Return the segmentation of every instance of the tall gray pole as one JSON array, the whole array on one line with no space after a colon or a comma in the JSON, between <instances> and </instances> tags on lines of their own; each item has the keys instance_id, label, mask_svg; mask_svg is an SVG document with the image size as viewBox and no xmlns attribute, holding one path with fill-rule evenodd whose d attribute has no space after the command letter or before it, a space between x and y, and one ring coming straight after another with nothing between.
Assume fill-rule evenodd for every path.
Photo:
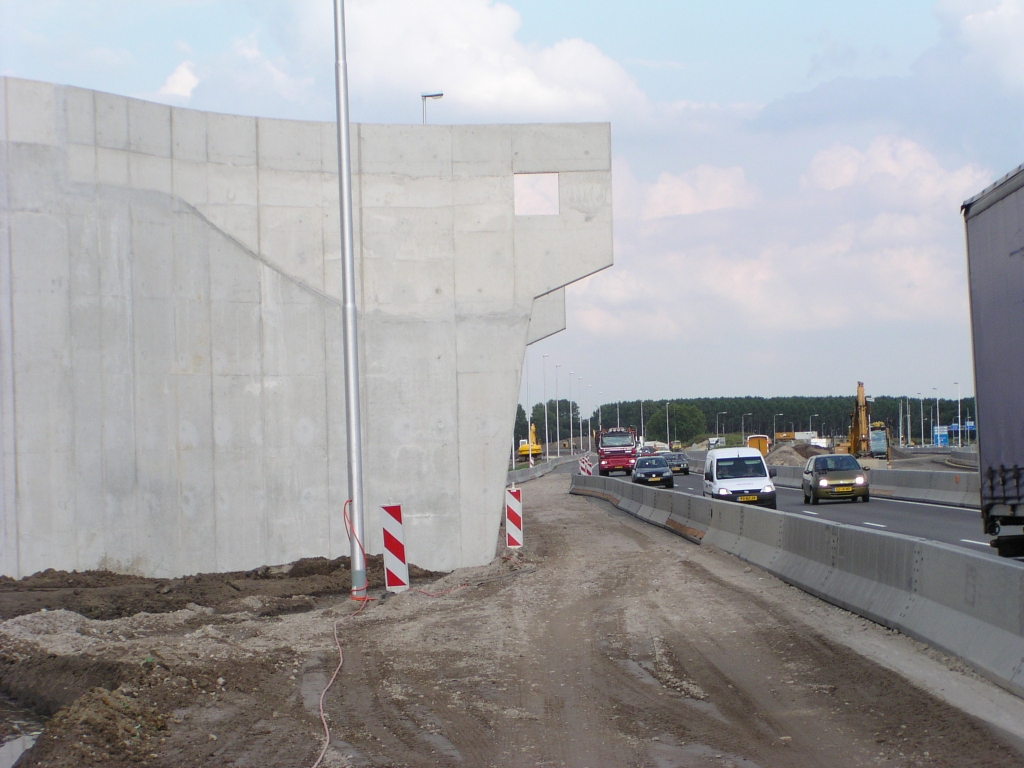
<instances>
[{"instance_id":1,"label":"tall gray pole","mask_svg":"<svg viewBox=\"0 0 1024 768\"><path fill-rule=\"evenodd\" d=\"M669 401L666 401L666 442L668 446L669 450L671 450L671 443L669 427Z\"/></svg>"},{"instance_id":2,"label":"tall gray pole","mask_svg":"<svg viewBox=\"0 0 1024 768\"><path fill-rule=\"evenodd\" d=\"M556 457L560 457L560 415L558 389L558 370L561 366L561 364L555 364L555 394L556 416Z\"/></svg>"},{"instance_id":3,"label":"tall gray pole","mask_svg":"<svg viewBox=\"0 0 1024 768\"><path fill-rule=\"evenodd\" d=\"M349 493L351 498L350 517L351 523L350 540L351 592L352 599L361 600L367 598L366 566L363 548L364 532L361 439L358 354L357 315L355 295L354 240L353 229L350 130L344 12L344 0L334 0L336 95L341 231L342 238L343 326Z\"/></svg>"},{"instance_id":4,"label":"tall gray pole","mask_svg":"<svg viewBox=\"0 0 1024 768\"><path fill-rule=\"evenodd\" d=\"M546 397L546 359L549 355L545 353L542 357L542 393L544 404L545 434L545 461L549 461L550 457L549 450L548 406L548 401Z\"/></svg>"}]
</instances>

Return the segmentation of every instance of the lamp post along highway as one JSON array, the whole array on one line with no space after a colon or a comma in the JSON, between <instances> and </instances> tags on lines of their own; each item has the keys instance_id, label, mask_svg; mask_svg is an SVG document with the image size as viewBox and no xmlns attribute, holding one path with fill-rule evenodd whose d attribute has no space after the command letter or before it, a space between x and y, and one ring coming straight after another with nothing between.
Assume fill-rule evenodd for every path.
<instances>
[{"instance_id":1,"label":"lamp post along highway","mask_svg":"<svg viewBox=\"0 0 1024 768\"><path fill-rule=\"evenodd\" d=\"M719 416L726 415L729 413L727 412L717 412L716 415L716 439L720 436L719 424Z\"/></svg>"},{"instance_id":2,"label":"lamp post along highway","mask_svg":"<svg viewBox=\"0 0 1024 768\"><path fill-rule=\"evenodd\" d=\"M569 371L568 390L569 427L569 453L571 456L574 452L573 435L573 403L571 395L571 389L574 372Z\"/></svg>"},{"instance_id":3,"label":"lamp post along highway","mask_svg":"<svg viewBox=\"0 0 1024 768\"><path fill-rule=\"evenodd\" d=\"M812 422L813 424L813 418L819 416L819 413L814 413L816 414L812 414L809 418L809 426L808 431L813 433Z\"/></svg>"},{"instance_id":4,"label":"lamp post along highway","mask_svg":"<svg viewBox=\"0 0 1024 768\"><path fill-rule=\"evenodd\" d=\"M959 382L954 382L958 389L958 405L957 428L958 448L962 448L962 428L963 430L962 419L961 402L962 402L960 385Z\"/></svg>"},{"instance_id":5,"label":"lamp post along highway","mask_svg":"<svg viewBox=\"0 0 1024 768\"><path fill-rule=\"evenodd\" d=\"M561 366L561 364L555 364L555 384L556 418L556 457L560 457L560 414L558 388L558 370Z\"/></svg>"},{"instance_id":6,"label":"lamp post along highway","mask_svg":"<svg viewBox=\"0 0 1024 768\"><path fill-rule=\"evenodd\" d=\"M643 417L643 402L642 397L639 402L640 404L640 423L639 428L640 434L639 436L642 444L644 437L645 425Z\"/></svg>"},{"instance_id":7,"label":"lamp post along highway","mask_svg":"<svg viewBox=\"0 0 1024 768\"><path fill-rule=\"evenodd\" d=\"M920 402L920 437L922 447L925 443L924 421L923 410L923 397L921 392L917 392Z\"/></svg>"},{"instance_id":8,"label":"lamp post along highway","mask_svg":"<svg viewBox=\"0 0 1024 768\"><path fill-rule=\"evenodd\" d=\"M666 400L666 404L665 408L666 412L666 443L671 451L671 442L669 422L669 401Z\"/></svg>"},{"instance_id":9,"label":"lamp post along highway","mask_svg":"<svg viewBox=\"0 0 1024 768\"><path fill-rule=\"evenodd\" d=\"M426 126L427 122L426 104L428 99L435 100L442 98L444 94L441 91L436 93L427 93L421 94L422 108L422 124Z\"/></svg>"},{"instance_id":10,"label":"lamp post along highway","mask_svg":"<svg viewBox=\"0 0 1024 768\"><path fill-rule=\"evenodd\" d=\"M358 600L367 600L366 566L363 545L364 531L361 432L361 413L359 385L357 316L355 280L350 133L344 6L344 0L334 0L335 70L339 197L342 256L343 354L345 365L346 439L348 456L347 473L350 501L350 520L348 533L350 545L351 598Z\"/></svg>"},{"instance_id":11,"label":"lamp post along highway","mask_svg":"<svg viewBox=\"0 0 1024 768\"><path fill-rule=\"evenodd\" d=\"M544 405L545 432L545 461L549 461L550 457L549 452L549 444L548 413L548 402L546 396L546 359L549 355L545 353L542 357L542 374L543 376L542 393Z\"/></svg>"},{"instance_id":12,"label":"lamp post along highway","mask_svg":"<svg viewBox=\"0 0 1024 768\"><path fill-rule=\"evenodd\" d=\"M778 416L783 416L783 413L773 414L773 427L772 442L774 446L777 436L777 420L776 422Z\"/></svg>"},{"instance_id":13,"label":"lamp post along highway","mask_svg":"<svg viewBox=\"0 0 1024 768\"><path fill-rule=\"evenodd\" d=\"M746 416L752 416L752 413L741 414L741 445L745 444L745 437L744 420Z\"/></svg>"},{"instance_id":14,"label":"lamp post along highway","mask_svg":"<svg viewBox=\"0 0 1024 768\"><path fill-rule=\"evenodd\" d=\"M939 410L939 397L937 387L933 387L933 391L936 391L935 400L936 404L935 409L935 417L933 423L933 443L937 444L938 440L938 430L941 425L941 422Z\"/></svg>"}]
</instances>

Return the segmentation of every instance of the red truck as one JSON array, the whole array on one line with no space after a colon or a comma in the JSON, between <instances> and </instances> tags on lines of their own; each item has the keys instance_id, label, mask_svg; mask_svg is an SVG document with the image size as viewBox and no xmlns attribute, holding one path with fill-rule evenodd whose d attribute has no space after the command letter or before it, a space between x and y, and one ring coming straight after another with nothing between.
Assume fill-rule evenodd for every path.
<instances>
[{"instance_id":1,"label":"red truck","mask_svg":"<svg viewBox=\"0 0 1024 768\"><path fill-rule=\"evenodd\" d=\"M622 471L631 476L636 461L638 450L638 442L635 430L631 428L614 428L598 432L599 471L601 476L606 476L615 471Z\"/></svg>"}]
</instances>

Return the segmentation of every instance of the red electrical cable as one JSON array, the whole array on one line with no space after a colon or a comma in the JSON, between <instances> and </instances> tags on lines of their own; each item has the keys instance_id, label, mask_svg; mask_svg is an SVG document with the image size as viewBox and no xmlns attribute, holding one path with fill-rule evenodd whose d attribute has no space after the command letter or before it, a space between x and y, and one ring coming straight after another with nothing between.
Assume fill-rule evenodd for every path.
<instances>
[{"instance_id":1,"label":"red electrical cable","mask_svg":"<svg viewBox=\"0 0 1024 768\"><path fill-rule=\"evenodd\" d=\"M346 531L350 541L354 539L362 555L364 564L366 561L366 555L365 550L361 541L354 533L351 526L348 510L352 500L348 499L343 506L343 515ZM354 588L350 590L350 599L360 601L366 601L372 599L365 595L357 595ZM368 583L362 587L363 592L368 589ZM350 561L350 574L352 564Z\"/></svg>"}]
</instances>

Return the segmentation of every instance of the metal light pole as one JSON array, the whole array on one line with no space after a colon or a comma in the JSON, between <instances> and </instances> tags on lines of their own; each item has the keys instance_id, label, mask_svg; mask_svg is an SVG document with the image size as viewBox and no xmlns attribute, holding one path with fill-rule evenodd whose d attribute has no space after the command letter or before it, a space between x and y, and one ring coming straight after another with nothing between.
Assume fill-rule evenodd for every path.
<instances>
[{"instance_id":1,"label":"metal light pole","mask_svg":"<svg viewBox=\"0 0 1024 768\"><path fill-rule=\"evenodd\" d=\"M593 437L592 422L592 415L587 419L588 429L588 451L592 453L592 441ZM592 394L588 393L588 401L592 398ZM592 387L589 383L587 386L589 391Z\"/></svg>"},{"instance_id":2,"label":"metal light pole","mask_svg":"<svg viewBox=\"0 0 1024 768\"><path fill-rule=\"evenodd\" d=\"M643 417L643 402L642 397L639 402L640 404L640 435L641 441L643 441L645 429L645 423Z\"/></svg>"},{"instance_id":3,"label":"metal light pole","mask_svg":"<svg viewBox=\"0 0 1024 768\"><path fill-rule=\"evenodd\" d=\"M580 449L582 454L584 449L583 434L582 400L583 390L583 376L578 377L579 382L578 389L578 400L581 401L577 405L579 424L578 434L580 442Z\"/></svg>"},{"instance_id":4,"label":"metal light pole","mask_svg":"<svg viewBox=\"0 0 1024 768\"><path fill-rule=\"evenodd\" d=\"M812 414L809 418L809 427L808 431L813 432L812 426L812 422L813 418L819 416L819 413L814 413L816 414Z\"/></svg>"},{"instance_id":5,"label":"metal light pole","mask_svg":"<svg viewBox=\"0 0 1024 768\"><path fill-rule=\"evenodd\" d=\"M924 420L923 415L923 397L921 392L917 392L920 402L920 433L921 445L923 446L925 443Z\"/></svg>"},{"instance_id":6,"label":"metal light pole","mask_svg":"<svg viewBox=\"0 0 1024 768\"><path fill-rule=\"evenodd\" d=\"M427 125L426 108L426 100L431 99L436 100L442 98L444 94L442 92L421 94L422 106L422 124Z\"/></svg>"},{"instance_id":7,"label":"metal light pole","mask_svg":"<svg viewBox=\"0 0 1024 768\"><path fill-rule=\"evenodd\" d=\"M671 451L671 444L669 422L669 402L667 399L665 408L666 412L666 441Z\"/></svg>"},{"instance_id":8,"label":"metal light pole","mask_svg":"<svg viewBox=\"0 0 1024 768\"><path fill-rule=\"evenodd\" d=\"M357 312L356 306L352 194L350 128L345 30L344 0L334 0L335 69L338 154L339 198L341 226L343 297L343 352L345 363L346 434L348 458L347 472L350 500L350 549L351 599L367 600L367 589L365 555L362 542L364 537L361 432L358 354Z\"/></svg>"},{"instance_id":9,"label":"metal light pole","mask_svg":"<svg viewBox=\"0 0 1024 768\"><path fill-rule=\"evenodd\" d=\"M556 412L556 457L560 457L560 416L558 390L558 370L561 366L561 364L555 364L555 390Z\"/></svg>"},{"instance_id":10,"label":"metal light pole","mask_svg":"<svg viewBox=\"0 0 1024 768\"><path fill-rule=\"evenodd\" d=\"M933 387L933 389L936 393L935 399L936 403L935 412L935 418L933 422L933 444L937 443L938 429L941 425L941 422L939 410L939 399L937 387Z\"/></svg>"},{"instance_id":11,"label":"metal light pole","mask_svg":"<svg viewBox=\"0 0 1024 768\"><path fill-rule=\"evenodd\" d=\"M545 353L542 357L543 389L544 408L545 428L545 461L549 461L550 457L549 452L549 445L548 414L548 401L546 397L546 359L549 355Z\"/></svg>"},{"instance_id":12,"label":"metal light pole","mask_svg":"<svg viewBox=\"0 0 1024 768\"><path fill-rule=\"evenodd\" d=\"M744 420L746 416L752 416L752 413L741 414L741 446L745 441L744 437L745 433L744 424Z\"/></svg>"},{"instance_id":13,"label":"metal light pole","mask_svg":"<svg viewBox=\"0 0 1024 768\"><path fill-rule=\"evenodd\" d=\"M717 412L716 415L716 438L718 438L720 434L719 427L719 416L728 414L728 412Z\"/></svg>"},{"instance_id":14,"label":"metal light pole","mask_svg":"<svg viewBox=\"0 0 1024 768\"><path fill-rule=\"evenodd\" d=\"M621 428L620 417L620 401L617 401L616 406L616 424L617 428Z\"/></svg>"},{"instance_id":15,"label":"metal light pole","mask_svg":"<svg viewBox=\"0 0 1024 768\"><path fill-rule=\"evenodd\" d=\"M572 455L574 451L573 440L573 403L571 395L571 386L574 373L575 372L569 371L568 390L569 427L569 454Z\"/></svg>"},{"instance_id":16,"label":"metal light pole","mask_svg":"<svg viewBox=\"0 0 1024 768\"><path fill-rule=\"evenodd\" d=\"M778 416L784 415L783 413L773 414L773 433L772 437L773 445L777 440L777 432L776 421Z\"/></svg>"},{"instance_id":17,"label":"metal light pole","mask_svg":"<svg viewBox=\"0 0 1024 768\"><path fill-rule=\"evenodd\" d=\"M603 403L603 392L599 391L599 398L601 401L599 404L599 432L603 430L602 413Z\"/></svg>"},{"instance_id":18,"label":"metal light pole","mask_svg":"<svg viewBox=\"0 0 1024 768\"><path fill-rule=\"evenodd\" d=\"M961 399L961 391L959 382L954 382L958 389L958 448L962 448L962 422Z\"/></svg>"}]
</instances>

